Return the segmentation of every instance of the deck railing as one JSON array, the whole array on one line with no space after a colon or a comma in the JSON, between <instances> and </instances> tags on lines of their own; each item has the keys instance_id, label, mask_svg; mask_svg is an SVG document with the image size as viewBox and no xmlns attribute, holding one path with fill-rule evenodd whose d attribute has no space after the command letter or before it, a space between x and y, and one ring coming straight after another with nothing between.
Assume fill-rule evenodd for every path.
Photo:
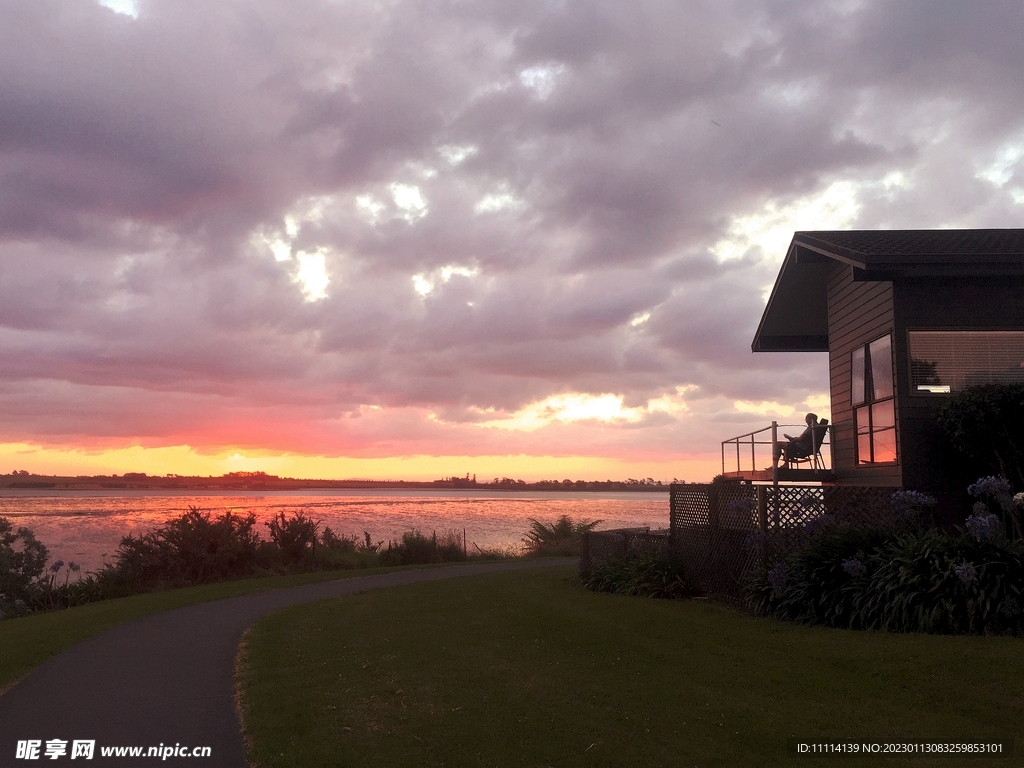
<instances>
[{"instance_id":1,"label":"deck railing","mask_svg":"<svg viewBox=\"0 0 1024 768\"><path fill-rule=\"evenodd\" d=\"M776 445L788 442L783 436L783 430L794 429L794 436L799 435L807 425L779 424L773 420L770 426L726 440L722 442L722 473L753 471L772 467ZM813 470L827 472L831 470L831 426L830 424L819 447L820 459L814 455L810 465Z\"/></svg>"}]
</instances>

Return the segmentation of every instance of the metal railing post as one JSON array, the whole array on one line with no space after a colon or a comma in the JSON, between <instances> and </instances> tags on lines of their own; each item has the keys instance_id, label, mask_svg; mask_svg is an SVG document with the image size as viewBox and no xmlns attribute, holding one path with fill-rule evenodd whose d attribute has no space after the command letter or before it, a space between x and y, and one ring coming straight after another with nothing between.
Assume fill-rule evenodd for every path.
<instances>
[{"instance_id":1,"label":"metal railing post","mask_svg":"<svg viewBox=\"0 0 1024 768\"><path fill-rule=\"evenodd\" d=\"M772 437L772 480L773 484L772 501L774 523L777 530L780 524L779 507L778 462L775 457L778 456L778 426L777 422L773 420L771 425Z\"/></svg>"},{"instance_id":2,"label":"metal railing post","mask_svg":"<svg viewBox=\"0 0 1024 768\"><path fill-rule=\"evenodd\" d=\"M773 420L771 424L772 440L772 463L773 471L772 475L773 485L777 490L778 482L778 462L776 458L778 455L778 426L777 422Z\"/></svg>"}]
</instances>

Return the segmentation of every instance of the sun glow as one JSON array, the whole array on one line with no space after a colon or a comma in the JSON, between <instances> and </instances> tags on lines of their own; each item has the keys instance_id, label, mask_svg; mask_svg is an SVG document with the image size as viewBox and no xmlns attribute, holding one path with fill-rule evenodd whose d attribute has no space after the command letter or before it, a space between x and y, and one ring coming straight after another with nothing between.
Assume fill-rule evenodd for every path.
<instances>
[{"instance_id":1,"label":"sun glow","mask_svg":"<svg viewBox=\"0 0 1024 768\"><path fill-rule=\"evenodd\" d=\"M764 255L774 259L785 253L794 231L809 230L835 230L849 228L861 210L857 198L858 186L851 181L835 182L819 193L801 198L782 206L770 200L760 212L734 217L730 223L729 234L717 242L710 250L722 261L743 257L751 248L759 248Z\"/></svg>"},{"instance_id":2,"label":"sun glow","mask_svg":"<svg viewBox=\"0 0 1024 768\"><path fill-rule=\"evenodd\" d=\"M734 402L734 407L738 412L755 414L765 416L771 414L787 417L791 416L796 410L793 406L785 405L772 401L762 401L757 403L748 401L738 400Z\"/></svg>"},{"instance_id":3,"label":"sun glow","mask_svg":"<svg viewBox=\"0 0 1024 768\"><path fill-rule=\"evenodd\" d=\"M452 475L477 474L482 480L497 477L521 478L529 482L545 479L621 480L630 477L653 477L667 481L675 477L689 481L708 480L721 469L716 456L690 455L659 459L576 455L417 455L373 458L313 456L232 449L213 453L204 453L187 445L149 448L139 446L95 451L64 447L45 447L22 443L0 444L0 473L24 470L34 474L55 476L106 475L141 472L158 477L170 474L186 476L216 476L239 471L260 471L280 476L314 479L360 479L429 481Z\"/></svg>"},{"instance_id":4,"label":"sun glow","mask_svg":"<svg viewBox=\"0 0 1024 768\"><path fill-rule=\"evenodd\" d=\"M133 19L137 19L139 15L137 4L134 0L98 0L98 4L111 10L118 14L132 17Z\"/></svg>"},{"instance_id":5,"label":"sun glow","mask_svg":"<svg viewBox=\"0 0 1024 768\"><path fill-rule=\"evenodd\" d=\"M635 423L656 412L675 414L688 410L683 396L689 388L681 387L673 394L650 400L645 406L629 407L624 405L624 396L611 394L594 395L579 393L570 393L552 396L540 401L526 405L521 409L502 418L478 422L476 426L519 431L534 431L557 422L564 423L591 421L610 423Z\"/></svg>"},{"instance_id":6,"label":"sun glow","mask_svg":"<svg viewBox=\"0 0 1024 768\"><path fill-rule=\"evenodd\" d=\"M299 284L307 302L321 300L327 296L326 290L330 281L326 269L326 255L324 249L320 249L315 252L309 253L301 251L296 254L299 265L294 279Z\"/></svg>"},{"instance_id":7,"label":"sun glow","mask_svg":"<svg viewBox=\"0 0 1024 768\"><path fill-rule=\"evenodd\" d=\"M447 283L453 276L474 277L480 274L480 267L472 267L450 264L428 273L420 273L413 275L412 279L414 290L421 296L425 297L433 291L438 283Z\"/></svg>"}]
</instances>

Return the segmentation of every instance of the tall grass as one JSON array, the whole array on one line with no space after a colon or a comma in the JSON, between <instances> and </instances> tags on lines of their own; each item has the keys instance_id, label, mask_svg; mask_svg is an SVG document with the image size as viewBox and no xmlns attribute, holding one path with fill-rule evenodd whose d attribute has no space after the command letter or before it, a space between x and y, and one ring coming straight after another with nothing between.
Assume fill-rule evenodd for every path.
<instances>
[{"instance_id":1,"label":"tall grass","mask_svg":"<svg viewBox=\"0 0 1024 768\"><path fill-rule=\"evenodd\" d=\"M389 542L386 548L380 549L379 554L382 564L389 565L406 565L466 561L467 555L462 536L456 530L443 531L440 538L435 530L429 538L416 529L403 534L400 540Z\"/></svg>"},{"instance_id":2,"label":"tall grass","mask_svg":"<svg viewBox=\"0 0 1024 768\"><path fill-rule=\"evenodd\" d=\"M530 517L531 526L524 538L527 554L535 556L580 556L583 534L593 530L601 520L576 522L567 515L563 515L552 523L545 523Z\"/></svg>"}]
</instances>

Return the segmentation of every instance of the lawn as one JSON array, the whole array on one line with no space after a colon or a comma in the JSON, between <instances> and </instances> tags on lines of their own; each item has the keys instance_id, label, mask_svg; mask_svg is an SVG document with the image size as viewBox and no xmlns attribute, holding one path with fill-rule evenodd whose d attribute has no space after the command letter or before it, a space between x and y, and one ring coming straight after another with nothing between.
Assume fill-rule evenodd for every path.
<instances>
[{"instance_id":1,"label":"lawn","mask_svg":"<svg viewBox=\"0 0 1024 768\"><path fill-rule=\"evenodd\" d=\"M150 614L194 604L268 590L318 582L368 575L400 569L392 568L344 571L327 571L287 576L246 579L132 596L119 599L103 601L73 608L0 621L0 692L52 655L116 624Z\"/></svg>"},{"instance_id":2,"label":"lawn","mask_svg":"<svg viewBox=\"0 0 1024 768\"><path fill-rule=\"evenodd\" d=\"M800 765L790 741L834 739L977 741L1015 736L1024 721L1024 645L1020 639L883 634L811 628L751 616L703 601L657 601L584 591L570 566L400 587L290 608L260 620L248 633L239 657L238 672L250 758L255 766L603 766ZM920 760L843 759L810 760L807 765L920 764ZM976 759L926 759L927 766L963 765ZM1008 764L1008 760L984 760L981 764Z\"/></svg>"}]
</instances>

